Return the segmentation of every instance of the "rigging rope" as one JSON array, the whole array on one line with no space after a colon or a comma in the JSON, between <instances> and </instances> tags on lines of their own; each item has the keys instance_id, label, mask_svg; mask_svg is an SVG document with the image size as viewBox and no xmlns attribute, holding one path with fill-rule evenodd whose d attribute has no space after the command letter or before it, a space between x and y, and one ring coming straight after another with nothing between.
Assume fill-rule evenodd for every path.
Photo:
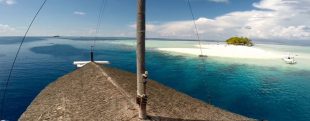
<instances>
[{"instance_id":1,"label":"rigging rope","mask_svg":"<svg viewBox=\"0 0 310 121\"><path fill-rule=\"evenodd\" d=\"M104 11L106 7L107 1L108 0L102 0L101 7L100 5L99 12L97 20L96 30L94 36L95 34L95 37L93 41L93 45L91 47L92 51L91 49L92 52L95 46L97 38L98 40L98 35L100 31L101 23L103 16Z\"/></svg>"},{"instance_id":2,"label":"rigging rope","mask_svg":"<svg viewBox=\"0 0 310 121\"><path fill-rule=\"evenodd\" d=\"M190 2L190 0L187 0L188 5L192 18L193 23L195 28L196 35L199 42L200 49L201 55L201 57L203 57L202 47L200 38L197 26L195 19L194 12L193 14L192 6ZM201 59L202 63L200 64L204 64L199 66L198 64L198 68L200 71L198 72L206 72L205 66L206 64L205 58L202 58ZM210 91L208 89L207 87L207 89L208 103L211 104L211 98ZM205 80L203 80L204 84L206 84Z\"/></svg>"},{"instance_id":3,"label":"rigging rope","mask_svg":"<svg viewBox=\"0 0 310 121\"><path fill-rule=\"evenodd\" d=\"M195 32L198 40L199 42L199 44L201 55L203 55L201 42L198 30L197 25L195 19L195 17L193 13L192 6L190 2L190 0L187 0L188 6L189 7L193 22L195 28Z\"/></svg>"},{"instance_id":4,"label":"rigging rope","mask_svg":"<svg viewBox=\"0 0 310 121\"><path fill-rule=\"evenodd\" d=\"M44 0L44 1L40 7L37 11L31 22L28 27L23 37L16 53L11 67L9 73L7 80L5 84L4 90L2 95L1 104L0 118L4 118L3 119L5 118L3 114L4 107L5 101L7 90L8 85L11 78L12 72L14 68L16 61L21 49L24 42L31 27L37 17L44 6L46 4L47 0Z\"/></svg>"}]
</instances>

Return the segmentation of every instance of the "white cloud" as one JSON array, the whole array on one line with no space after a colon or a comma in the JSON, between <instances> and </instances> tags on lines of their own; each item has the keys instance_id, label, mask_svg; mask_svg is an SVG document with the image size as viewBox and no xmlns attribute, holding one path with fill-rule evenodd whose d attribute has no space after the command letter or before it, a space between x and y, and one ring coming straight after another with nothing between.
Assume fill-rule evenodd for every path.
<instances>
[{"instance_id":1,"label":"white cloud","mask_svg":"<svg viewBox=\"0 0 310 121\"><path fill-rule=\"evenodd\" d=\"M213 19L202 17L196 20L197 26L199 30L200 35L205 39L219 39L223 40L231 36L248 36L255 39L268 39L281 40L285 39L294 40L310 40L310 21L308 20L310 17L310 0L262 0L259 2L252 5L256 8L248 11L238 11L225 14L226 15L219 16ZM148 35L150 36L171 37L176 38L189 37L193 38L195 34L194 33L194 29L192 20L186 20L184 21L176 21L158 24L147 24L147 30L149 31Z\"/></svg>"},{"instance_id":2,"label":"white cloud","mask_svg":"<svg viewBox=\"0 0 310 121\"><path fill-rule=\"evenodd\" d=\"M0 0L0 3L8 5L12 5L18 3L14 0Z\"/></svg>"},{"instance_id":3,"label":"white cloud","mask_svg":"<svg viewBox=\"0 0 310 121\"><path fill-rule=\"evenodd\" d=\"M76 15L81 15L82 16L87 14L84 12L79 11L76 11L72 13Z\"/></svg>"},{"instance_id":4,"label":"white cloud","mask_svg":"<svg viewBox=\"0 0 310 121\"><path fill-rule=\"evenodd\" d=\"M12 32L15 31L15 28L11 27L8 25L0 24L0 34L7 34Z\"/></svg>"}]
</instances>

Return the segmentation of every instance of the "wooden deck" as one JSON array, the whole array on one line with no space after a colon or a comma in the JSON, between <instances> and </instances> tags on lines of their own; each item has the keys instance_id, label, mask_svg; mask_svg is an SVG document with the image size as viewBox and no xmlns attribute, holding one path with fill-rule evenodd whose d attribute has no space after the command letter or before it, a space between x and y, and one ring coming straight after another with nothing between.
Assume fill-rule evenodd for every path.
<instances>
[{"instance_id":1,"label":"wooden deck","mask_svg":"<svg viewBox=\"0 0 310 121\"><path fill-rule=\"evenodd\" d=\"M60 78L46 87L35 99L19 119L21 121L37 121L48 120L53 121L57 120L68 121L72 120L103 121L119 121L123 120L130 121L134 121L138 120L137 108L135 104L136 88L136 74L108 67L100 66L94 63L91 63L75 71ZM223 110L202 102L189 96L162 85L154 81L149 81L147 86L149 98L147 110L150 120L161 121L240 121L255 120Z\"/></svg>"}]
</instances>

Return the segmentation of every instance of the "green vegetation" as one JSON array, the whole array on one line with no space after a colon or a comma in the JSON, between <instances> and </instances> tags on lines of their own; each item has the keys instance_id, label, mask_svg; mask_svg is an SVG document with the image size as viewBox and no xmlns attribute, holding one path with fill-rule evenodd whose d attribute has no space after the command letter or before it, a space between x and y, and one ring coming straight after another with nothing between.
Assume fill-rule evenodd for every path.
<instances>
[{"instance_id":1,"label":"green vegetation","mask_svg":"<svg viewBox=\"0 0 310 121\"><path fill-rule=\"evenodd\" d=\"M227 40L226 41L227 44L237 45L252 46L254 45L252 41L249 39L245 37L232 37Z\"/></svg>"}]
</instances>

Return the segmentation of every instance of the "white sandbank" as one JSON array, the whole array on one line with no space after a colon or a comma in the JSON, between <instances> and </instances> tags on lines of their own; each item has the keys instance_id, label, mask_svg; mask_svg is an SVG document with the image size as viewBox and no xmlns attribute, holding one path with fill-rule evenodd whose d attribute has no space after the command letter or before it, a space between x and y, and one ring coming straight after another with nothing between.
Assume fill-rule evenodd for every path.
<instances>
[{"instance_id":1,"label":"white sandbank","mask_svg":"<svg viewBox=\"0 0 310 121\"><path fill-rule=\"evenodd\" d=\"M270 51L265 50L261 48L255 47L239 46L233 45L219 44L221 45L213 44L210 44L206 45L202 45L202 51L203 55L206 55L212 57L222 57L239 58L266 59L279 59L283 57L284 53L282 53ZM163 51L179 53L195 55L197 55L197 56L201 54L201 52L198 45L196 45L195 48L157 48L158 50Z\"/></svg>"}]
</instances>

